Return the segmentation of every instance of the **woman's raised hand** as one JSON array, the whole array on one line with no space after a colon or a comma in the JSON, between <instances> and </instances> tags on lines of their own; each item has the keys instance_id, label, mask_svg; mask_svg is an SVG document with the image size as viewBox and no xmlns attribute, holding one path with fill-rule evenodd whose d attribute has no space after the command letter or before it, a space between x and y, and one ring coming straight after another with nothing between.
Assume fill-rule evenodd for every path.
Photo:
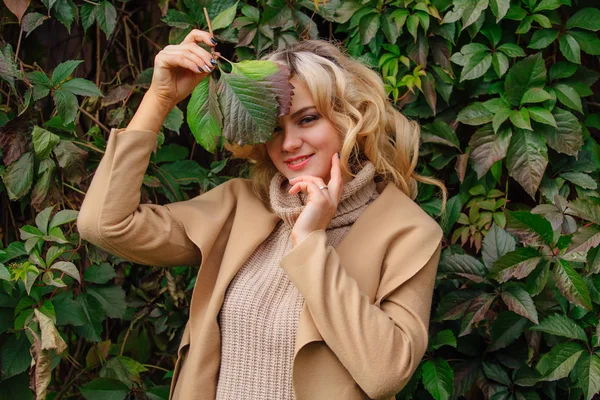
<instances>
[{"instance_id":1,"label":"woman's raised hand","mask_svg":"<svg viewBox=\"0 0 600 400\"><path fill-rule=\"evenodd\" d=\"M211 54L197 44L201 42L213 47L217 44L209 33L194 28L179 45L169 45L159 52L155 58L152 81L149 91L160 100L173 107L188 96L199 82L203 80L216 67L216 61Z\"/></svg>"}]
</instances>

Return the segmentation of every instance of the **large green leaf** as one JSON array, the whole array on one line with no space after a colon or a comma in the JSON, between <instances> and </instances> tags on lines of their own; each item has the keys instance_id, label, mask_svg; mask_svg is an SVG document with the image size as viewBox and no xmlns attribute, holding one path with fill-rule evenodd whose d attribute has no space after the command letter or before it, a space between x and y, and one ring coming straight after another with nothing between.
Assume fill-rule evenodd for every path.
<instances>
[{"instance_id":1,"label":"large green leaf","mask_svg":"<svg viewBox=\"0 0 600 400\"><path fill-rule=\"evenodd\" d=\"M456 134L452 128L448 124L444 122L439 121L429 124L422 126L421 136L424 143L432 143L441 144L447 146L453 147L460 150L460 143Z\"/></svg>"},{"instance_id":2,"label":"large green leaf","mask_svg":"<svg viewBox=\"0 0 600 400\"><path fill-rule=\"evenodd\" d=\"M462 109L458 114L457 121L461 122L468 125L482 125L492 121L494 114L487 109L482 103L474 103Z\"/></svg>"},{"instance_id":3,"label":"large green leaf","mask_svg":"<svg viewBox=\"0 0 600 400\"><path fill-rule=\"evenodd\" d=\"M587 336L584 330L577 323L567 316L562 314L552 314L540 322L539 325L531 327L530 330L539 331L554 335L573 339L577 339L587 343Z\"/></svg>"},{"instance_id":4,"label":"large green leaf","mask_svg":"<svg viewBox=\"0 0 600 400\"><path fill-rule=\"evenodd\" d=\"M451 254L453 255L446 256L442 258L439 264L438 271L444 273L454 274L476 281L481 282L487 272L485 266L477 259L469 255L463 254Z\"/></svg>"},{"instance_id":5,"label":"large green leaf","mask_svg":"<svg viewBox=\"0 0 600 400\"><path fill-rule=\"evenodd\" d=\"M511 235L494 223L483 240L482 249L482 258L486 267L492 269L493 264L499 259L509 252L514 251L516 244L515 240Z\"/></svg>"},{"instance_id":6,"label":"large green leaf","mask_svg":"<svg viewBox=\"0 0 600 400\"><path fill-rule=\"evenodd\" d=\"M510 7L510 0L490 0L489 3L490 8L495 16L496 16L496 20L497 24L501 19L503 19Z\"/></svg>"},{"instance_id":7,"label":"large green leaf","mask_svg":"<svg viewBox=\"0 0 600 400\"><path fill-rule=\"evenodd\" d=\"M591 354L584 352L579 359L576 365L575 370L579 387L583 388L585 400L591 400L596 394L600 392L600 358L596 353Z\"/></svg>"},{"instance_id":8,"label":"large green leaf","mask_svg":"<svg viewBox=\"0 0 600 400\"><path fill-rule=\"evenodd\" d=\"M554 233L551 224L547 219L540 215L525 211L507 211L507 230L520 238L522 243L536 241L540 239L546 244L550 245L553 244Z\"/></svg>"},{"instance_id":9,"label":"large green leaf","mask_svg":"<svg viewBox=\"0 0 600 400\"><path fill-rule=\"evenodd\" d=\"M541 256L538 251L530 247L523 247L505 254L496 261L494 263L491 272L492 277L502 283L507 281L512 278L522 279L528 276L535 268L541 259Z\"/></svg>"},{"instance_id":10,"label":"large green leaf","mask_svg":"<svg viewBox=\"0 0 600 400\"><path fill-rule=\"evenodd\" d=\"M529 48L536 49L543 49L547 47L558 38L559 31L555 29L541 29L543 30L536 31L533 35L528 46Z\"/></svg>"},{"instance_id":11,"label":"large green leaf","mask_svg":"<svg viewBox=\"0 0 600 400\"><path fill-rule=\"evenodd\" d=\"M558 108L554 108L553 113L557 127L557 129L548 125L540 125L536 126L536 133L543 135L549 147L558 152L574 156L578 153L584 143L581 125L576 117L571 113L565 110Z\"/></svg>"},{"instance_id":12,"label":"large green leaf","mask_svg":"<svg viewBox=\"0 0 600 400\"><path fill-rule=\"evenodd\" d=\"M507 154L507 164L509 175L515 179L525 190L532 198L534 198L545 171L548 161L548 156L544 138L530 131L522 129L517 129L512 138Z\"/></svg>"},{"instance_id":13,"label":"large green leaf","mask_svg":"<svg viewBox=\"0 0 600 400\"><path fill-rule=\"evenodd\" d=\"M26 152L19 159L8 166L2 175L2 179L6 188L9 198L14 201L19 199L27 194L32 185L34 172L34 156L32 152Z\"/></svg>"},{"instance_id":14,"label":"large green leaf","mask_svg":"<svg viewBox=\"0 0 600 400\"><path fill-rule=\"evenodd\" d=\"M86 315L80 303L73 300L73 291L65 291L58 294L51 299L53 305L56 313L57 325L64 325L83 326L86 322Z\"/></svg>"},{"instance_id":15,"label":"large green leaf","mask_svg":"<svg viewBox=\"0 0 600 400\"><path fill-rule=\"evenodd\" d=\"M95 14L96 19L100 27L107 37L111 35L115 28L117 20L117 13L115 7L109 1L105 0L98 4Z\"/></svg>"},{"instance_id":16,"label":"large green leaf","mask_svg":"<svg viewBox=\"0 0 600 400\"><path fill-rule=\"evenodd\" d=\"M61 89L66 90L76 95L87 96L103 96L97 86L92 82L88 80L80 78L73 78L61 84L60 87Z\"/></svg>"},{"instance_id":17,"label":"large green leaf","mask_svg":"<svg viewBox=\"0 0 600 400\"><path fill-rule=\"evenodd\" d=\"M70 76L74 71L84 60L69 60L56 66L53 72L51 82L52 80L52 85L56 85L60 83Z\"/></svg>"},{"instance_id":18,"label":"large green leaf","mask_svg":"<svg viewBox=\"0 0 600 400\"><path fill-rule=\"evenodd\" d=\"M236 15L238 1L235 4L219 13L211 22L212 28L214 30L216 30L229 27L233 21Z\"/></svg>"},{"instance_id":19,"label":"large green leaf","mask_svg":"<svg viewBox=\"0 0 600 400\"><path fill-rule=\"evenodd\" d=\"M438 357L425 362L422 367L422 375L423 385L432 396L437 400L448 400L453 390L454 372L446 360Z\"/></svg>"},{"instance_id":20,"label":"large green leaf","mask_svg":"<svg viewBox=\"0 0 600 400\"><path fill-rule=\"evenodd\" d=\"M544 354L536 366L536 368L543 376L542 380L553 381L567 377L584 351L583 347L577 343L569 342L557 344L549 353Z\"/></svg>"},{"instance_id":21,"label":"large green leaf","mask_svg":"<svg viewBox=\"0 0 600 400\"><path fill-rule=\"evenodd\" d=\"M60 140L60 137L44 129L37 126L34 126L32 133L32 139L36 155L41 159L45 158L49 155L53 148L57 145Z\"/></svg>"},{"instance_id":22,"label":"large green leaf","mask_svg":"<svg viewBox=\"0 0 600 400\"><path fill-rule=\"evenodd\" d=\"M567 60L574 63L579 64L581 63L581 54L580 47L578 43L574 37L567 33L559 37L559 47L562 53Z\"/></svg>"},{"instance_id":23,"label":"large green leaf","mask_svg":"<svg viewBox=\"0 0 600 400\"><path fill-rule=\"evenodd\" d=\"M494 163L505 158L508 150L512 135L512 130L508 127L498 130L497 135L494 131L491 125L486 125L474 133L471 137L469 144L471 151L469 156L473 163L473 167L477 173L478 180L484 176L489 170Z\"/></svg>"},{"instance_id":24,"label":"large green leaf","mask_svg":"<svg viewBox=\"0 0 600 400\"><path fill-rule=\"evenodd\" d=\"M524 328L528 321L528 320L510 311L507 311L499 314L497 319L493 322L490 329L491 337L491 342L486 351L495 351L506 347L515 341L519 337L521 336Z\"/></svg>"},{"instance_id":25,"label":"large green leaf","mask_svg":"<svg viewBox=\"0 0 600 400\"><path fill-rule=\"evenodd\" d=\"M29 367L31 360L31 356L29 352L30 343L25 334L22 331L18 338L16 334L12 334L2 343L1 354L2 367L3 375L3 379L11 377L23 372Z\"/></svg>"},{"instance_id":26,"label":"large green leaf","mask_svg":"<svg viewBox=\"0 0 600 400\"><path fill-rule=\"evenodd\" d=\"M210 152L216 151L217 139L221 134L222 130L222 116L217 99L215 83L211 76L202 81L193 91L188 105L187 122L197 142Z\"/></svg>"},{"instance_id":27,"label":"large green leaf","mask_svg":"<svg viewBox=\"0 0 600 400\"><path fill-rule=\"evenodd\" d=\"M125 292L120 286L112 285L108 285L104 286L92 286L88 287L88 293L95 298L101 305L107 316L113 318L121 318L125 315L126 307Z\"/></svg>"},{"instance_id":28,"label":"large green leaf","mask_svg":"<svg viewBox=\"0 0 600 400\"><path fill-rule=\"evenodd\" d=\"M554 266L553 272L556 285L564 296L571 302L592 311L592 304L588 288L583 279L567 261L559 258L558 261Z\"/></svg>"},{"instance_id":29,"label":"large green leaf","mask_svg":"<svg viewBox=\"0 0 600 400\"><path fill-rule=\"evenodd\" d=\"M537 53L522 60L514 64L510 69L506 77L505 84L505 91L506 99L514 106L519 106L524 93L529 89L537 87L543 87L546 82L547 72L541 53Z\"/></svg>"},{"instance_id":30,"label":"large green leaf","mask_svg":"<svg viewBox=\"0 0 600 400\"><path fill-rule=\"evenodd\" d=\"M492 380L507 386L511 386L511 380L506 371L502 366L496 363L483 362L483 371L485 375L488 378Z\"/></svg>"},{"instance_id":31,"label":"large green leaf","mask_svg":"<svg viewBox=\"0 0 600 400\"><path fill-rule=\"evenodd\" d=\"M554 86L558 100L566 106L582 113L583 112L581 99L579 95L576 90L569 86L565 84L558 84Z\"/></svg>"},{"instance_id":32,"label":"large green leaf","mask_svg":"<svg viewBox=\"0 0 600 400\"><path fill-rule=\"evenodd\" d=\"M130 391L129 387L120 381L115 379L97 378L78 389L86 400L124 400Z\"/></svg>"},{"instance_id":33,"label":"large green leaf","mask_svg":"<svg viewBox=\"0 0 600 400\"><path fill-rule=\"evenodd\" d=\"M462 320L460 337L467 335L472 332L473 325L483 320L486 316L492 304L498 295L495 294L483 293L471 301L469 305L468 312Z\"/></svg>"},{"instance_id":34,"label":"large green leaf","mask_svg":"<svg viewBox=\"0 0 600 400\"><path fill-rule=\"evenodd\" d=\"M514 283L508 283L503 286L501 297L510 310L528 319L537 325L538 322L538 317L537 310L529 293L520 286Z\"/></svg>"},{"instance_id":35,"label":"large green leaf","mask_svg":"<svg viewBox=\"0 0 600 400\"><path fill-rule=\"evenodd\" d=\"M58 114L64 123L66 124L74 121L77 115L78 109L78 101L75 95L69 91L63 89L59 89L54 92L54 100Z\"/></svg>"},{"instance_id":36,"label":"large green leaf","mask_svg":"<svg viewBox=\"0 0 600 400\"><path fill-rule=\"evenodd\" d=\"M86 269L83 275L83 280L89 282L100 284L105 284L113 278L117 276L114 267L110 264L105 262L98 265L93 265Z\"/></svg>"},{"instance_id":37,"label":"large green leaf","mask_svg":"<svg viewBox=\"0 0 600 400\"><path fill-rule=\"evenodd\" d=\"M566 27L567 29L578 28L594 31L594 32L600 30L600 10L596 8L589 7L581 9L574 14L567 22Z\"/></svg>"}]
</instances>

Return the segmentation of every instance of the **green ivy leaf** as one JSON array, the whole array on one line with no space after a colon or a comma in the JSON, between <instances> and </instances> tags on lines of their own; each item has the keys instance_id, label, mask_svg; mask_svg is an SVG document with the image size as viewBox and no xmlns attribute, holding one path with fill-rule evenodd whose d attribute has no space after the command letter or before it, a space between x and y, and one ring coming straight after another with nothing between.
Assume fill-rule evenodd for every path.
<instances>
[{"instance_id":1,"label":"green ivy leaf","mask_svg":"<svg viewBox=\"0 0 600 400\"><path fill-rule=\"evenodd\" d=\"M532 234L540 239L545 243L549 245L553 245L554 235L551 223L547 219L540 215L525 211L507 211L507 225L508 231L518 236L524 243L526 237L531 237Z\"/></svg>"},{"instance_id":2,"label":"green ivy leaf","mask_svg":"<svg viewBox=\"0 0 600 400\"><path fill-rule=\"evenodd\" d=\"M583 113L581 98L575 89L565 84L556 84L554 87L558 100L562 103L568 107L580 112Z\"/></svg>"},{"instance_id":3,"label":"green ivy leaf","mask_svg":"<svg viewBox=\"0 0 600 400\"><path fill-rule=\"evenodd\" d=\"M552 381L567 377L575 365L584 350L578 343L568 342L561 343L552 348L550 352L543 355L535 368L544 376L541 380Z\"/></svg>"},{"instance_id":4,"label":"green ivy leaf","mask_svg":"<svg viewBox=\"0 0 600 400\"><path fill-rule=\"evenodd\" d=\"M30 343L25 334L21 334L18 338L15 334L9 335L3 343L1 351L2 360L3 380L19 374L27 370L31 362L31 356L29 352Z\"/></svg>"},{"instance_id":5,"label":"green ivy leaf","mask_svg":"<svg viewBox=\"0 0 600 400\"><path fill-rule=\"evenodd\" d=\"M75 95L67 90L60 89L55 91L53 99L55 103L58 115L60 116L64 123L69 123L75 120L78 110L78 101Z\"/></svg>"},{"instance_id":6,"label":"green ivy leaf","mask_svg":"<svg viewBox=\"0 0 600 400\"><path fill-rule=\"evenodd\" d=\"M570 215L574 215L585 220L590 221L596 224L600 225L600 204L599 204L591 199L582 198L578 198L568 203L568 207L565 213Z\"/></svg>"},{"instance_id":7,"label":"green ivy leaf","mask_svg":"<svg viewBox=\"0 0 600 400\"><path fill-rule=\"evenodd\" d=\"M563 0L542 0L535 8L533 11L537 13L541 11L547 11L554 10L558 8L562 5L565 4Z\"/></svg>"},{"instance_id":8,"label":"green ivy leaf","mask_svg":"<svg viewBox=\"0 0 600 400\"><path fill-rule=\"evenodd\" d=\"M555 63L550 67L549 76L549 80L554 81L552 80L564 79L568 78L572 76L577 72L578 66L574 64L564 61L559 62Z\"/></svg>"},{"instance_id":9,"label":"green ivy leaf","mask_svg":"<svg viewBox=\"0 0 600 400\"><path fill-rule=\"evenodd\" d=\"M469 125L482 125L492 121L494 114L489 111L482 103L473 103L460 111L457 117L457 121Z\"/></svg>"},{"instance_id":10,"label":"green ivy leaf","mask_svg":"<svg viewBox=\"0 0 600 400\"><path fill-rule=\"evenodd\" d=\"M558 261L554 266L553 272L556 285L563 295L572 303L592 311L592 304L588 288L583 279L573 268L568 261L559 258Z\"/></svg>"},{"instance_id":11,"label":"green ivy leaf","mask_svg":"<svg viewBox=\"0 0 600 400\"><path fill-rule=\"evenodd\" d=\"M434 143L456 148L456 149L460 150L460 144L457 136L453 129L445 122L438 121L423 126L421 131L422 139L424 143Z\"/></svg>"},{"instance_id":12,"label":"green ivy leaf","mask_svg":"<svg viewBox=\"0 0 600 400\"><path fill-rule=\"evenodd\" d=\"M125 292L120 286L112 285L108 285L106 286L88 286L88 294L96 298L96 299L101 305L106 315L112 318L123 318L126 310Z\"/></svg>"},{"instance_id":13,"label":"green ivy leaf","mask_svg":"<svg viewBox=\"0 0 600 400\"><path fill-rule=\"evenodd\" d=\"M524 327L528 322L528 320L510 311L506 311L499 314L496 320L492 324L490 329L491 337L491 342L486 351L495 351L506 347L515 341L519 337L522 335Z\"/></svg>"},{"instance_id":14,"label":"green ivy leaf","mask_svg":"<svg viewBox=\"0 0 600 400\"><path fill-rule=\"evenodd\" d=\"M559 47L561 52L568 61L578 64L581 64L580 46L573 36L567 33L563 35L559 38Z\"/></svg>"},{"instance_id":15,"label":"green ivy leaf","mask_svg":"<svg viewBox=\"0 0 600 400\"><path fill-rule=\"evenodd\" d=\"M429 347L434 350L444 346L450 346L456 348L457 344L456 342L456 338L454 334L451 330L447 329L439 332L433 337L429 344Z\"/></svg>"},{"instance_id":16,"label":"green ivy leaf","mask_svg":"<svg viewBox=\"0 0 600 400\"><path fill-rule=\"evenodd\" d=\"M529 114L526 108L523 107L519 110L512 110L509 116L510 120L514 126L521 129L525 129L533 131L530 121Z\"/></svg>"},{"instance_id":17,"label":"green ivy leaf","mask_svg":"<svg viewBox=\"0 0 600 400\"><path fill-rule=\"evenodd\" d=\"M506 99L514 106L519 106L524 93L529 89L537 87L542 88L546 82L547 74L545 64L540 52L518 62L513 65L508 72L505 82L505 91Z\"/></svg>"},{"instance_id":18,"label":"green ivy leaf","mask_svg":"<svg viewBox=\"0 0 600 400\"><path fill-rule=\"evenodd\" d=\"M484 374L490 379L497 382L507 386L511 386L511 380L506 371L499 364L487 362L483 362L482 366Z\"/></svg>"},{"instance_id":19,"label":"green ivy leaf","mask_svg":"<svg viewBox=\"0 0 600 400\"><path fill-rule=\"evenodd\" d=\"M81 283L81 279L79 271L75 265L71 262L63 261L59 261L51 266L50 269L55 270L61 271L75 279L80 283Z\"/></svg>"},{"instance_id":20,"label":"green ivy leaf","mask_svg":"<svg viewBox=\"0 0 600 400\"><path fill-rule=\"evenodd\" d=\"M581 172L565 172L560 174L560 177L574 184L579 186L584 189L596 189L598 185L596 181L589 175Z\"/></svg>"},{"instance_id":21,"label":"green ivy leaf","mask_svg":"<svg viewBox=\"0 0 600 400\"><path fill-rule=\"evenodd\" d=\"M103 97L101 92L94 83L88 80L80 78L74 78L60 84L60 89L66 90L76 95L87 96L98 96Z\"/></svg>"},{"instance_id":22,"label":"green ivy leaf","mask_svg":"<svg viewBox=\"0 0 600 400\"><path fill-rule=\"evenodd\" d=\"M520 286L515 283L508 283L503 286L501 297L510 310L528 319L538 325L538 317L537 310L530 295Z\"/></svg>"},{"instance_id":23,"label":"green ivy leaf","mask_svg":"<svg viewBox=\"0 0 600 400\"><path fill-rule=\"evenodd\" d=\"M163 126L168 129L176 132L179 134L180 129L183 123L184 116L182 111L176 106L169 112L164 122Z\"/></svg>"},{"instance_id":24,"label":"green ivy leaf","mask_svg":"<svg viewBox=\"0 0 600 400\"><path fill-rule=\"evenodd\" d=\"M193 91L188 105L187 122L197 142L204 148L212 153L216 150L217 140L222 131L222 121L223 117L217 100L215 83L211 76L207 79L204 79Z\"/></svg>"},{"instance_id":25,"label":"green ivy leaf","mask_svg":"<svg viewBox=\"0 0 600 400\"><path fill-rule=\"evenodd\" d=\"M36 155L41 159L48 157L52 150L58 143L60 139L58 136L44 129L37 126L34 126L32 133L32 139Z\"/></svg>"},{"instance_id":26,"label":"green ivy leaf","mask_svg":"<svg viewBox=\"0 0 600 400\"><path fill-rule=\"evenodd\" d=\"M510 0L490 0L489 3L490 8L492 12L496 18L496 23L497 23L502 19L504 18L510 7Z\"/></svg>"},{"instance_id":27,"label":"green ivy leaf","mask_svg":"<svg viewBox=\"0 0 600 400\"><path fill-rule=\"evenodd\" d=\"M551 99L552 97L550 94L541 88L533 88L526 91L523 96L521 100L521 105L529 103L540 103Z\"/></svg>"},{"instance_id":28,"label":"green ivy leaf","mask_svg":"<svg viewBox=\"0 0 600 400\"><path fill-rule=\"evenodd\" d=\"M74 71L84 60L69 60L60 64L55 68L53 72L51 81L54 86L59 84L71 75Z\"/></svg>"},{"instance_id":29,"label":"green ivy leaf","mask_svg":"<svg viewBox=\"0 0 600 400\"><path fill-rule=\"evenodd\" d=\"M105 262L105 263L90 266L83 274L83 280L89 282L100 284L105 284L109 282L113 278L117 276L114 267L110 264Z\"/></svg>"},{"instance_id":30,"label":"green ivy leaf","mask_svg":"<svg viewBox=\"0 0 600 400\"><path fill-rule=\"evenodd\" d=\"M70 29L75 17L72 5L70 4L68 0L58 0L55 5L54 9L53 9L56 19L62 23L66 27L69 34L70 34Z\"/></svg>"},{"instance_id":31,"label":"green ivy leaf","mask_svg":"<svg viewBox=\"0 0 600 400\"><path fill-rule=\"evenodd\" d=\"M20 199L28 193L33 181L34 169L34 156L32 152L26 152L19 159L8 166L2 175L2 179L6 188L10 200L14 201Z\"/></svg>"},{"instance_id":32,"label":"green ivy leaf","mask_svg":"<svg viewBox=\"0 0 600 400\"><path fill-rule=\"evenodd\" d=\"M130 391L129 387L120 381L114 379L98 378L79 388L80 392L86 400L124 400Z\"/></svg>"},{"instance_id":33,"label":"green ivy leaf","mask_svg":"<svg viewBox=\"0 0 600 400\"><path fill-rule=\"evenodd\" d=\"M600 55L600 40L596 34L591 32L573 30L568 33L575 38L581 49L581 50L590 55Z\"/></svg>"},{"instance_id":34,"label":"green ivy leaf","mask_svg":"<svg viewBox=\"0 0 600 400\"><path fill-rule=\"evenodd\" d=\"M54 215L49 223L48 227L48 231L52 231L54 228L67 223L75 221L77 219L79 212L76 210L61 210Z\"/></svg>"},{"instance_id":35,"label":"green ivy leaf","mask_svg":"<svg viewBox=\"0 0 600 400\"><path fill-rule=\"evenodd\" d=\"M213 19L211 23L213 31L216 30L225 28L229 27L235 18L237 9L238 1L236 3L230 7L229 7L221 12Z\"/></svg>"},{"instance_id":36,"label":"green ivy leaf","mask_svg":"<svg viewBox=\"0 0 600 400\"><path fill-rule=\"evenodd\" d=\"M52 298L51 301L54 307L58 326L62 325L83 326L86 322L86 314L80 303L73 300L73 290L68 290L70 291L61 292Z\"/></svg>"},{"instance_id":37,"label":"green ivy leaf","mask_svg":"<svg viewBox=\"0 0 600 400\"><path fill-rule=\"evenodd\" d=\"M527 109L531 118L532 119L537 122L540 123L552 126L556 128L558 127L555 119L553 115L549 111L542 107L528 107Z\"/></svg>"},{"instance_id":38,"label":"green ivy leaf","mask_svg":"<svg viewBox=\"0 0 600 400\"><path fill-rule=\"evenodd\" d=\"M587 343L587 336L584 330L574 321L566 315L558 314L553 314L542 320L538 326L531 327L530 330L544 332L553 335L573 339L580 340Z\"/></svg>"},{"instance_id":39,"label":"green ivy leaf","mask_svg":"<svg viewBox=\"0 0 600 400\"><path fill-rule=\"evenodd\" d=\"M497 50L503 53L509 57L523 57L526 55L523 49L518 45L511 43L507 43L498 47Z\"/></svg>"},{"instance_id":40,"label":"green ivy leaf","mask_svg":"<svg viewBox=\"0 0 600 400\"><path fill-rule=\"evenodd\" d=\"M600 357L596 354L591 354L584 352L579 359L576 365L575 369L578 385L583 389L585 400L591 400L596 394L600 392Z\"/></svg>"},{"instance_id":41,"label":"green ivy leaf","mask_svg":"<svg viewBox=\"0 0 600 400\"><path fill-rule=\"evenodd\" d=\"M95 14L96 20L104 33L109 37L115 29L117 17L117 13L115 8L108 0L103 0L97 7Z\"/></svg>"},{"instance_id":42,"label":"green ivy leaf","mask_svg":"<svg viewBox=\"0 0 600 400\"><path fill-rule=\"evenodd\" d=\"M509 61L506 55L500 52L497 52L493 54L492 61L493 66L496 73L500 78L505 74L508 69L509 65Z\"/></svg>"},{"instance_id":43,"label":"green ivy leaf","mask_svg":"<svg viewBox=\"0 0 600 400\"><path fill-rule=\"evenodd\" d=\"M422 367L422 378L425 389L437 400L448 400L453 390L454 373L447 361L441 358L435 358L425 362Z\"/></svg>"},{"instance_id":44,"label":"green ivy leaf","mask_svg":"<svg viewBox=\"0 0 600 400\"><path fill-rule=\"evenodd\" d=\"M596 8L587 7L589 8L584 8L578 11L567 21L566 28L568 29L579 28L588 30L596 32L596 31L600 30L600 10Z\"/></svg>"},{"instance_id":45,"label":"green ivy leaf","mask_svg":"<svg viewBox=\"0 0 600 400\"><path fill-rule=\"evenodd\" d=\"M544 137L548 145L553 149L558 152L574 156L576 156L583 145L583 136L581 124L577 118L571 113L565 110L556 107L553 111L553 115L555 119L557 128L553 128L548 125L537 125L536 132Z\"/></svg>"},{"instance_id":46,"label":"green ivy leaf","mask_svg":"<svg viewBox=\"0 0 600 400\"><path fill-rule=\"evenodd\" d=\"M525 129L519 129L513 134L506 158L509 175L515 179L526 191L532 198L534 198L545 171L548 161L548 156L544 138Z\"/></svg>"},{"instance_id":47,"label":"green ivy leaf","mask_svg":"<svg viewBox=\"0 0 600 400\"><path fill-rule=\"evenodd\" d=\"M470 255L462 254L452 254L442 258L439 263L438 272L458 275L481 283L487 272L485 266L478 260Z\"/></svg>"}]
</instances>

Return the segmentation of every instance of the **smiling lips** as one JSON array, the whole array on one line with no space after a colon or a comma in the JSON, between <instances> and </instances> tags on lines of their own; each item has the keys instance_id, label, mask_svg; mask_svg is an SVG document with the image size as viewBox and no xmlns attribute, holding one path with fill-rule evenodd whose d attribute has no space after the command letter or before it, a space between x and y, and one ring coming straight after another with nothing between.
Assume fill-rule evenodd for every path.
<instances>
[{"instance_id":1,"label":"smiling lips","mask_svg":"<svg viewBox=\"0 0 600 400\"><path fill-rule=\"evenodd\" d=\"M308 162L312 156L313 155L309 155L307 156L302 156L290 159L285 161L288 167L292 170L298 170L304 167Z\"/></svg>"}]
</instances>

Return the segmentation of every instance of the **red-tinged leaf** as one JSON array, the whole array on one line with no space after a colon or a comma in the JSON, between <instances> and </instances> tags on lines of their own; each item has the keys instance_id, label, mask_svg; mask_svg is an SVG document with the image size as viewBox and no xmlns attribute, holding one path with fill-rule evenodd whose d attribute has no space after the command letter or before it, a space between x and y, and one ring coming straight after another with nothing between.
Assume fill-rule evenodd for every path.
<instances>
[{"instance_id":1,"label":"red-tinged leaf","mask_svg":"<svg viewBox=\"0 0 600 400\"><path fill-rule=\"evenodd\" d=\"M474 299L482 293L480 291L461 290L448 293L442 298L436 310L436 320L455 320L460 318L467 310Z\"/></svg>"},{"instance_id":2,"label":"red-tinged leaf","mask_svg":"<svg viewBox=\"0 0 600 400\"><path fill-rule=\"evenodd\" d=\"M567 214L576 216L583 219L594 223L600 225L600 203L589 198L580 198L568 203L568 207L565 213Z\"/></svg>"},{"instance_id":3,"label":"red-tinged leaf","mask_svg":"<svg viewBox=\"0 0 600 400\"><path fill-rule=\"evenodd\" d=\"M421 78L422 86L422 91L428 104L432 110L434 117L436 114L436 103L437 99L435 87L435 80L432 75L427 74Z\"/></svg>"},{"instance_id":4,"label":"red-tinged leaf","mask_svg":"<svg viewBox=\"0 0 600 400\"><path fill-rule=\"evenodd\" d=\"M6 7L17 17L20 25L23 16L31 1L32 0L4 0Z\"/></svg>"},{"instance_id":5,"label":"red-tinged leaf","mask_svg":"<svg viewBox=\"0 0 600 400\"><path fill-rule=\"evenodd\" d=\"M477 173L478 179L482 178L489 170L494 163L505 158L508 150L512 135L512 131L510 128L500 129L496 135L490 125L486 125L474 133L468 143L471 149L470 158L473 163L473 167Z\"/></svg>"},{"instance_id":6,"label":"red-tinged leaf","mask_svg":"<svg viewBox=\"0 0 600 400\"><path fill-rule=\"evenodd\" d=\"M463 254L453 254L443 258L440 262L438 269L439 272L444 273L455 274L473 279L480 282L485 276L487 272L485 266L478 260L471 256Z\"/></svg>"},{"instance_id":7,"label":"red-tinged leaf","mask_svg":"<svg viewBox=\"0 0 600 400\"><path fill-rule=\"evenodd\" d=\"M568 248L566 254L573 252L586 252L590 249L600 245L600 229L592 225L588 226L584 226L578 229L578 231L574 233Z\"/></svg>"},{"instance_id":8,"label":"red-tinged leaf","mask_svg":"<svg viewBox=\"0 0 600 400\"><path fill-rule=\"evenodd\" d=\"M549 147L560 153L576 156L583 145L584 141L581 124L577 118L572 113L555 107L552 113L557 127L550 126L545 124L537 125L536 129L536 133L542 135L545 139Z\"/></svg>"},{"instance_id":9,"label":"red-tinged leaf","mask_svg":"<svg viewBox=\"0 0 600 400\"><path fill-rule=\"evenodd\" d=\"M30 127L26 119L17 117L17 118L11 120L2 127L0 127L0 149L2 149L3 155L3 162L6 167L20 158L27 150L28 142L26 138L29 131Z\"/></svg>"},{"instance_id":10,"label":"red-tinged leaf","mask_svg":"<svg viewBox=\"0 0 600 400\"><path fill-rule=\"evenodd\" d=\"M571 342L565 342L559 344L552 348L550 352L543 355L535 368L544 376L541 380L552 381L567 377L584 351L583 347L580 344Z\"/></svg>"},{"instance_id":11,"label":"red-tinged leaf","mask_svg":"<svg viewBox=\"0 0 600 400\"><path fill-rule=\"evenodd\" d=\"M512 278L521 279L527 277L535 268L541 259L541 256L537 250L529 247L524 247L508 253L499 258L493 265L491 272L491 276L499 282L502 283L507 281Z\"/></svg>"},{"instance_id":12,"label":"red-tinged leaf","mask_svg":"<svg viewBox=\"0 0 600 400\"><path fill-rule=\"evenodd\" d=\"M553 244L554 232L553 234L552 226L549 221L540 215L525 211L506 211L507 219L507 231L508 231L518 237L523 244Z\"/></svg>"},{"instance_id":13,"label":"red-tinged leaf","mask_svg":"<svg viewBox=\"0 0 600 400\"><path fill-rule=\"evenodd\" d=\"M516 284L508 284L504 285L501 297L510 310L528 319L538 325L538 316L536 307L530 295L521 287Z\"/></svg>"},{"instance_id":14,"label":"red-tinged leaf","mask_svg":"<svg viewBox=\"0 0 600 400\"><path fill-rule=\"evenodd\" d=\"M492 294L484 293L472 301L469 308L469 313L463 321L463 326L461 327L461 331L459 335L461 337L471 333L473 324L479 322L484 319L491 305L497 296Z\"/></svg>"},{"instance_id":15,"label":"red-tinged leaf","mask_svg":"<svg viewBox=\"0 0 600 400\"><path fill-rule=\"evenodd\" d=\"M566 260L560 259L554 266L553 272L556 285L564 296L572 303L592 311L592 304L588 288L583 279Z\"/></svg>"}]
</instances>

